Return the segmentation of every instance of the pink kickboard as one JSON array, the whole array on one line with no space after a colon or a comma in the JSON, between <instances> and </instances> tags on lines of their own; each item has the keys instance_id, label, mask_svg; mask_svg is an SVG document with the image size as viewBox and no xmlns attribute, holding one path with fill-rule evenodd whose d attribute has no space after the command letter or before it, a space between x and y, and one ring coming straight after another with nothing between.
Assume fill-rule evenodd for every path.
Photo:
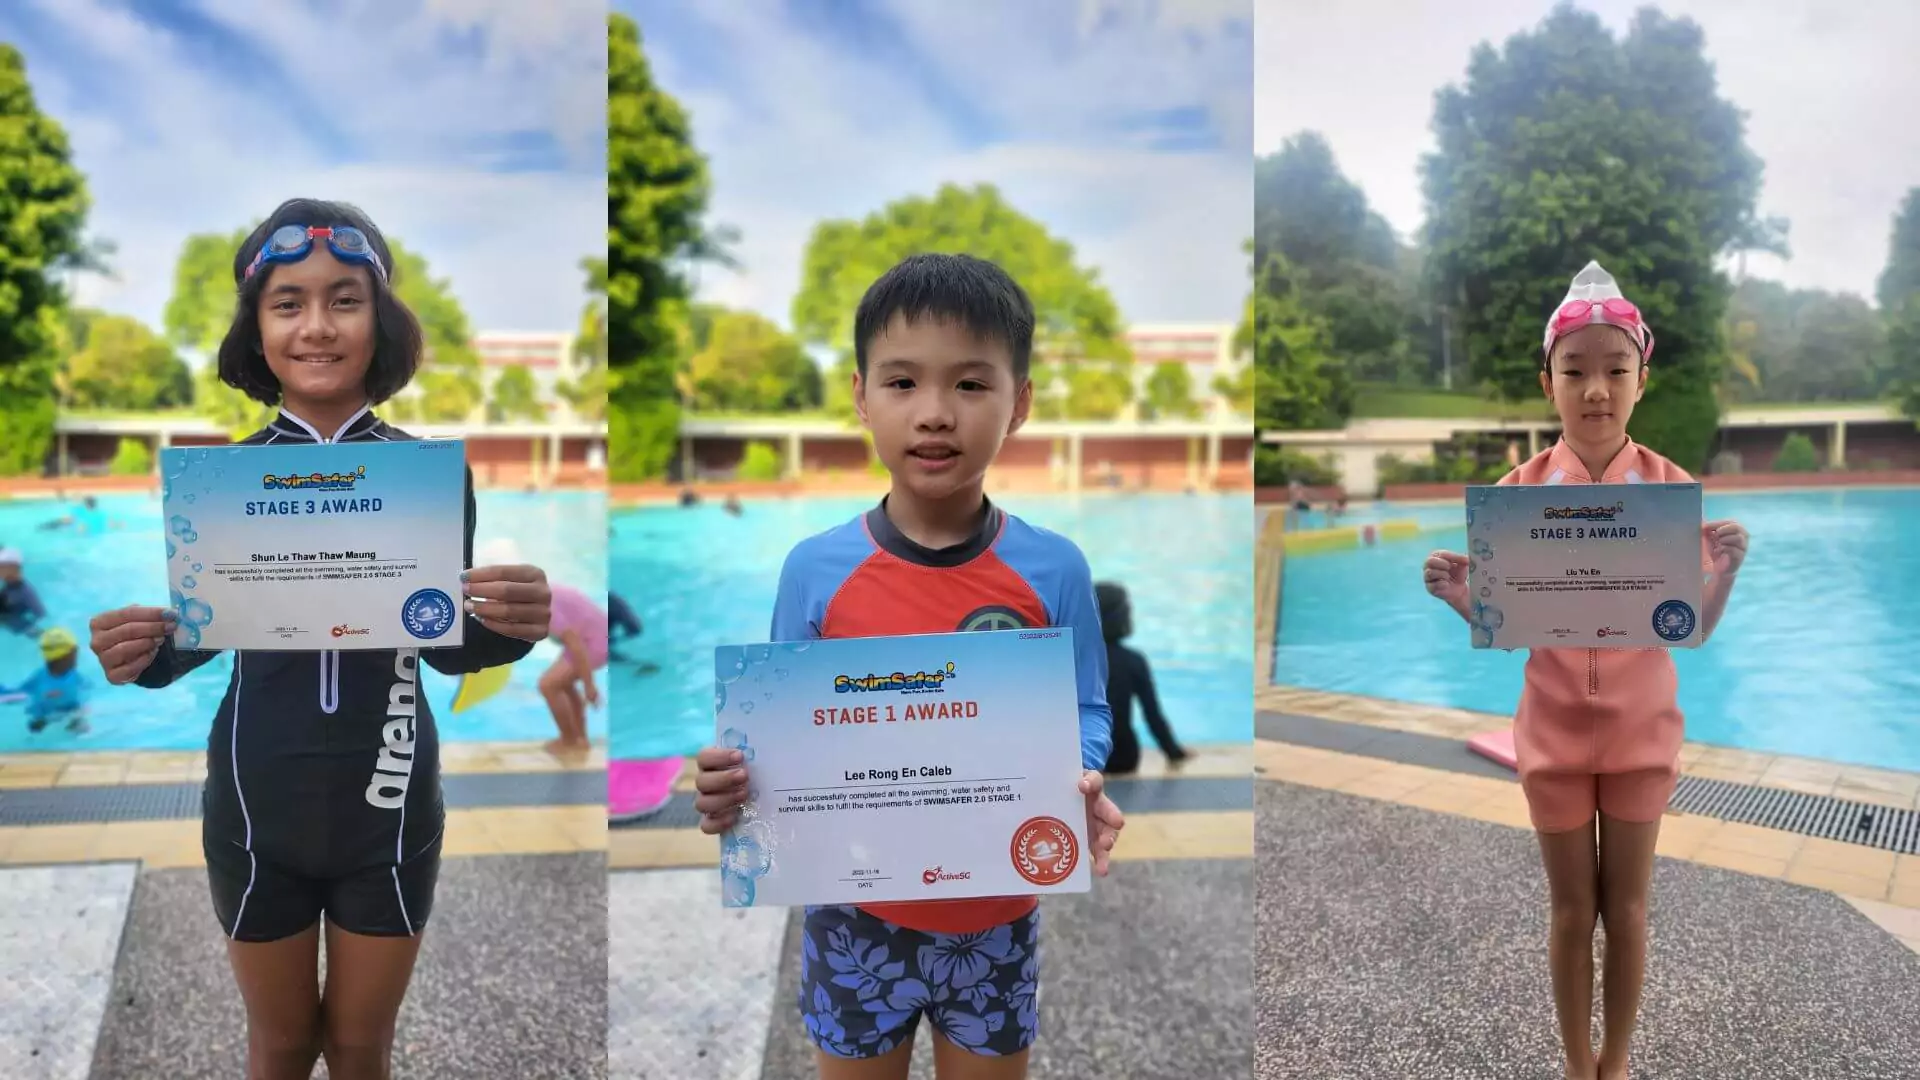
<instances>
[{"instance_id":1,"label":"pink kickboard","mask_svg":"<svg viewBox=\"0 0 1920 1080\"><path fill-rule=\"evenodd\" d=\"M684 758L637 760L616 760L608 762L608 808L610 816L617 817L649 812L659 808L671 797L672 788L683 767Z\"/></svg>"},{"instance_id":2,"label":"pink kickboard","mask_svg":"<svg viewBox=\"0 0 1920 1080\"><path fill-rule=\"evenodd\" d=\"M1509 727L1496 732L1483 733L1468 740L1469 749L1510 769L1517 769L1517 757L1514 745L1513 729Z\"/></svg>"}]
</instances>

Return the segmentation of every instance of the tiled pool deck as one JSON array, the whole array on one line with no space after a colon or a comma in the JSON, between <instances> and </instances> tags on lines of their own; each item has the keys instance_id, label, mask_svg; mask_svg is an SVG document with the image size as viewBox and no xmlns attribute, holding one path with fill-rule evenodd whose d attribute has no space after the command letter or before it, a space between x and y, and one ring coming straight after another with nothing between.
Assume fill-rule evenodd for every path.
<instances>
[{"instance_id":1,"label":"tiled pool deck","mask_svg":"<svg viewBox=\"0 0 1920 1080\"><path fill-rule=\"evenodd\" d=\"M1174 771L1149 750L1139 778L1110 781L1110 792L1128 816L1110 875L1085 896L1047 900L1042 907L1041 1035L1029 1071L1036 1080L1121 1076L1143 1080L1248 1076L1253 1052L1251 981L1253 815L1250 746L1200 747L1198 757ZM811 1051L796 1008L799 920L786 909L726 911L718 904L717 840L688 826L691 810L675 805L658 816L659 823L610 830L609 945L609 1067L621 1080L782 1080L813 1075ZM916 1040L914 1077L931 1077L931 1041L924 1034ZM678 785L683 796L692 791L689 772Z\"/></svg>"},{"instance_id":2,"label":"tiled pool deck","mask_svg":"<svg viewBox=\"0 0 1920 1080\"><path fill-rule=\"evenodd\" d=\"M136 752L0 754L0 987L0 1076L68 1080L236 1075L244 1058L244 1017L207 896L199 821L177 796L205 779L204 753ZM560 757L533 743L446 743L441 750L448 819L434 915L400 1020L396 1077L605 1077L606 923L604 746ZM159 808L150 816L127 816L129 806Z\"/></svg>"}]
</instances>

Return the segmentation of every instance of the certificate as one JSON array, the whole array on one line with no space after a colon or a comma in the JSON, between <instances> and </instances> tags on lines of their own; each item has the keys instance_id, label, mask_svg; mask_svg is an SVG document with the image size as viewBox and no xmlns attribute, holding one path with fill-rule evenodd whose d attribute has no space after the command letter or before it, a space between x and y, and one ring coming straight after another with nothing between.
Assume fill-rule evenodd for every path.
<instances>
[{"instance_id":1,"label":"certificate","mask_svg":"<svg viewBox=\"0 0 1920 1080\"><path fill-rule=\"evenodd\" d=\"M465 444L454 440L169 448L161 452L167 564L171 603L178 616L173 643L181 648L294 651L386 649L459 646L462 642L465 508Z\"/></svg>"},{"instance_id":2,"label":"certificate","mask_svg":"<svg viewBox=\"0 0 1920 1080\"><path fill-rule=\"evenodd\" d=\"M1472 643L1475 648L1688 648L1697 646L1703 582L1701 487L1696 483L1472 486L1466 492Z\"/></svg>"},{"instance_id":3,"label":"certificate","mask_svg":"<svg viewBox=\"0 0 1920 1080\"><path fill-rule=\"evenodd\" d=\"M728 907L840 904L1084 892L1090 888L1079 738L1079 708L1071 629L1045 628L730 646L715 650L715 712L719 743L745 755L752 791L738 822L721 840L722 903Z\"/></svg>"}]
</instances>

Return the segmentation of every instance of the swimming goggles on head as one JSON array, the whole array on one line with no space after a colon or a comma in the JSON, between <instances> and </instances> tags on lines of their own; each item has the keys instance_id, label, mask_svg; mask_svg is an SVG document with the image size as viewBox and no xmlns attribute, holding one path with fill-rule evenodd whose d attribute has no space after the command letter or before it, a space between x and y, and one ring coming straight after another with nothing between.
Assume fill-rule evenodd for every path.
<instances>
[{"instance_id":1,"label":"swimming goggles on head","mask_svg":"<svg viewBox=\"0 0 1920 1080\"><path fill-rule=\"evenodd\" d=\"M364 233L353 226L317 227L289 224L275 229L244 272L243 280L249 279L264 265L275 262L299 262L310 254L314 239L325 239L330 250L337 259L368 265L384 284L387 280L387 271Z\"/></svg>"},{"instance_id":2,"label":"swimming goggles on head","mask_svg":"<svg viewBox=\"0 0 1920 1080\"><path fill-rule=\"evenodd\" d=\"M1612 325L1627 331L1641 351L1643 360L1650 357L1654 343L1654 336L1641 311L1622 296L1614 279L1596 262L1590 262L1574 279L1567 296L1549 319L1543 341L1543 359L1551 353L1554 343L1560 338L1588 325Z\"/></svg>"}]
</instances>

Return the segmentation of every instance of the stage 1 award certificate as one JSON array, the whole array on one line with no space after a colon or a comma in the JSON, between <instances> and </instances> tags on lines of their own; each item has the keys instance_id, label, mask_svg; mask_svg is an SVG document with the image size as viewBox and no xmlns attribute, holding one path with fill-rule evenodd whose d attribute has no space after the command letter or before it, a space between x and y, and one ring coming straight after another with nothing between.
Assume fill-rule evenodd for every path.
<instances>
[{"instance_id":1,"label":"stage 1 award certificate","mask_svg":"<svg viewBox=\"0 0 1920 1080\"><path fill-rule=\"evenodd\" d=\"M1466 493L1472 643L1475 648L1687 648L1699 645L1698 623L1704 581L1701 489L1698 483L1653 484L1471 486Z\"/></svg>"},{"instance_id":2,"label":"stage 1 award certificate","mask_svg":"<svg viewBox=\"0 0 1920 1080\"><path fill-rule=\"evenodd\" d=\"M720 647L715 652L715 710L719 744L742 751L753 791L737 824L720 839L723 905L731 907L837 904L1081 892L1089 890L1089 860L1084 851L1085 798L1080 792L1079 710L1071 629L1043 628Z\"/></svg>"},{"instance_id":3,"label":"stage 1 award certificate","mask_svg":"<svg viewBox=\"0 0 1920 1080\"><path fill-rule=\"evenodd\" d=\"M174 644L183 648L288 651L382 649L459 646L463 639L464 443L454 440L171 448L161 451L167 563L172 605L179 615Z\"/></svg>"}]
</instances>

